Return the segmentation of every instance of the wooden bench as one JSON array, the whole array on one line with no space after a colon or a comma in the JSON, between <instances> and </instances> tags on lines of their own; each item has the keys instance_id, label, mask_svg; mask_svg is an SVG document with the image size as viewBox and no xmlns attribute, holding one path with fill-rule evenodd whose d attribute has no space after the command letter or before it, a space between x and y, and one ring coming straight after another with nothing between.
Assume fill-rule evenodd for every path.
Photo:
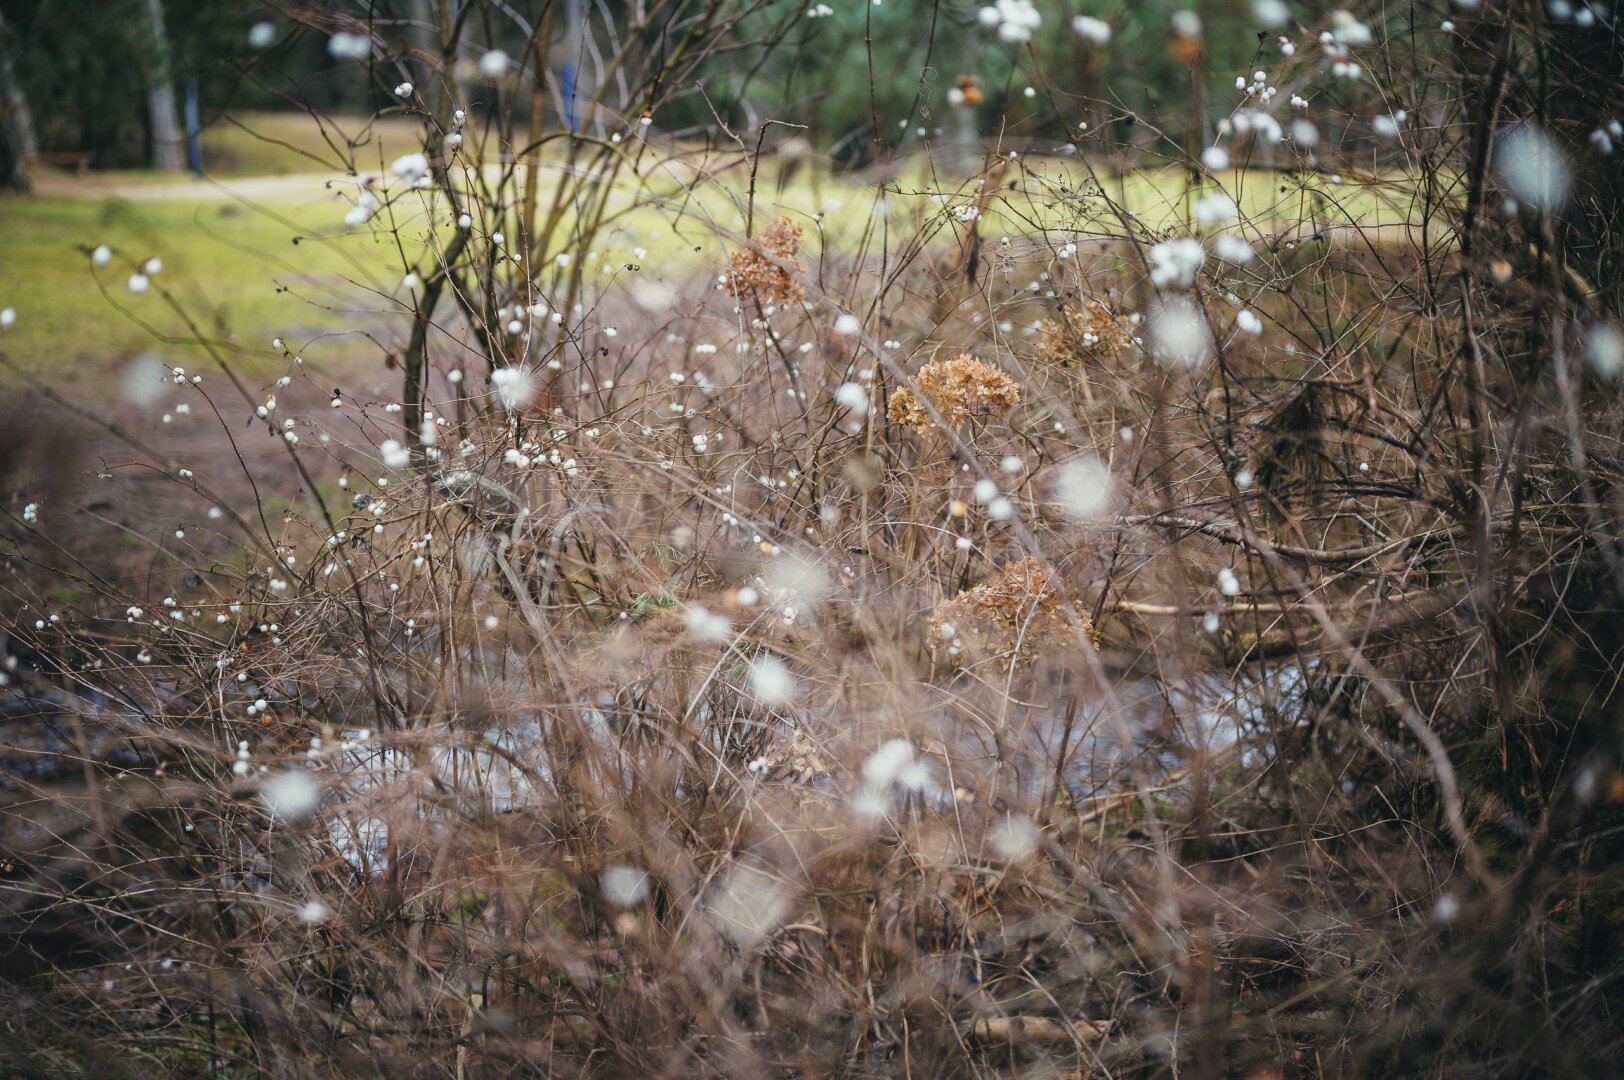
<instances>
[{"instance_id":1,"label":"wooden bench","mask_svg":"<svg viewBox=\"0 0 1624 1080\"><path fill-rule=\"evenodd\" d=\"M94 155L87 151L62 151L60 152L43 152L33 155L33 160L39 163L59 168L71 168L77 176L84 176Z\"/></svg>"}]
</instances>

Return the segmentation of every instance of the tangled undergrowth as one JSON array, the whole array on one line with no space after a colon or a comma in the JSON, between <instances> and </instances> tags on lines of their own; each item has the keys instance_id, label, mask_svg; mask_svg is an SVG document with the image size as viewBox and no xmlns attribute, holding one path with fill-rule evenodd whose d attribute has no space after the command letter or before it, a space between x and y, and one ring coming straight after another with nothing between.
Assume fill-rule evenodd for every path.
<instances>
[{"instance_id":1,"label":"tangled undergrowth","mask_svg":"<svg viewBox=\"0 0 1624 1080\"><path fill-rule=\"evenodd\" d=\"M1598 186L1559 204L1491 152L1515 96L1443 94L1456 76L1415 66L1407 90L1438 90L1441 120L1402 144L1417 189L1416 227L1379 235L1335 214L1339 186L1391 182L1301 138L1279 183L1320 216L1287 221L1241 214L1224 167L1267 131L1256 115L1196 154L1202 192L1176 235L1152 232L1110 197L1090 156L998 151L976 181L919 194L882 178L868 224L842 248L815 208L792 207L755 237L706 220L733 249L725 266L659 268L659 236L616 227L612 198L694 153L660 143L629 107L609 138L579 138L554 194L481 157L453 82L421 110L426 147L361 185L348 221L401 244L403 287L376 316L401 393L382 401L328 388L317 342L274 344L283 375L254 387L204 329L196 361L160 373L166 420L219 425L220 453L180 462L117 423L103 437L172 486L179 528L122 578L76 559L74 508L26 472L7 534L5 765L0 775L0 1067L15 1075L794 1076L1582 1075L1620 1052L1621 597L1618 276ZM86 244L88 274L130 279L128 303L171 304L160 266ZM1343 11L1326 24L1328 62L1345 67L1372 30ZM756 220L758 147L739 143L739 228ZM1556 121L1533 148L1547 172L1581 152ZM1280 76L1241 81L1249 113L1306 70L1282 60ZM720 49L728 26L700 19L687 29ZM526 146L500 113L486 138ZM114 489L136 468L118 463L92 479ZM641 87L670 92L648 56Z\"/></svg>"}]
</instances>

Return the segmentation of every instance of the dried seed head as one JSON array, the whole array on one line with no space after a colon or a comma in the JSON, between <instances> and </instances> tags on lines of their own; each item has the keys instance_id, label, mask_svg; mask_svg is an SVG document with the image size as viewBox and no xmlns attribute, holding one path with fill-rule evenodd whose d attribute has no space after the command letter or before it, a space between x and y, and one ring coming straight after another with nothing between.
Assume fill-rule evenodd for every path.
<instances>
[{"instance_id":1,"label":"dried seed head","mask_svg":"<svg viewBox=\"0 0 1624 1080\"><path fill-rule=\"evenodd\" d=\"M1028 665L1038 656L1077 641L1076 629L1064 609L1059 573L1052 564L1031 558L1011 563L992 576L937 606L927 623L927 642L934 655L958 665L1014 653L1019 664ZM1091 642L1095 631L1085 614L1079 611L1076 617Z\"/></svg>"},{"instance_id":2,"label":"dried seed head","mask_svg":"<svg viewBox=\"0 0 1624 1080\"><path fill-rule=\"evenodd\" d=\"M769 224L753 247L739 249L733 254L729 269L724 277L724 286L738 301L755 300L782 304L800 301L804 296L804 289L785 267L792 267L797 271L804 269L796 259L802 236L802 228L787 217Z\"/></svg>"},{"instance_id":3,"label":"dried seed head","mask_svg":"<svg viewBox=\"0 0 1624 1080\"><path fill-rule=\"evenodd\" d=\"M1045 361L1063 365L1087 359L1103 360L1116 356L1132 344L1133 338L1128 322L1114 315L1101 301L1089 299L1080 311L1067 307L1060 310L1057 318L1044 320L1039 326L1039 357Z\"/></svg>"},{"instance_id":4,"label":"dried seed head","mask_svg":"<svg viewBox=\"0 0 1624 1080\"><path fill-rule=\"evenodd\" d=\"M892 394L886 413L892 422L907 425L924 434L933 428L932 415L920 399L920 395L932 405L949 425L956 426L972 416L1005 416L1020 400L1019 386L1007 371L963 353L951 359L925 365L914 377L915 389L903 388Z\"/></svg>"}]
</instances>

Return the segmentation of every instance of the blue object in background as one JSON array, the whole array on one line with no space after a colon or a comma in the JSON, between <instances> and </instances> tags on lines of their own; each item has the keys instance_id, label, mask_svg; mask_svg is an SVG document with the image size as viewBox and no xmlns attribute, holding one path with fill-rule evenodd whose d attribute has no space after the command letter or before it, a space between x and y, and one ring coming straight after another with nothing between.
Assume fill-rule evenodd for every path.
<instances>
[{"instance_id":1,"label":"blue object in background","mask_svg":"<svg viewBox=\"0 0 1624 1080\"><path fill-rule=\"evenodd\" d=\"M566 61L562 66L560 74L561 88L561 94L564 107L564 118L567 128L572 132L576 131L575 112L576 103L575 101L577 74L576 66L571 62Z\"/></svg>"},{"instance_id":2,"label":"blue object in background","mask_svg":"<svg viewBox=\"0 0 1624 1080\"><path fill-rule=\"evenodd\" d=\"M189 80L184 84L184 117L187 146L188 164L195 178L201 179L203 175L200 135L200 124L196 82Z\"/></svg>"}]
</instances>

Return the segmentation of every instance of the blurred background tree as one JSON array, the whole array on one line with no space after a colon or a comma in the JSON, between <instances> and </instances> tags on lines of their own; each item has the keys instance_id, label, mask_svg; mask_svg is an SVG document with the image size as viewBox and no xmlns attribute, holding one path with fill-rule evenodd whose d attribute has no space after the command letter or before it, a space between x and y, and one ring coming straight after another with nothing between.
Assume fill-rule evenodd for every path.
<instances>
[{"instance_id":1,"label":"blurred background tree","mask_svg":"<svg viewBox=\"0 0 1624 1080\"><path fill-rule=\"evenodd\" d=\"M803 18L793 33L809 47L775 51L760 71L737 65L715 72L707 88L711 100L724 106L728 120L745 124L769 117L811 124L810 137L818 148L844 160L867 160L882 148L950 136L948 91L961 74L975 75L985 92L975 111L977 133L1067 143L1075 138L1074 123L1109 124L1112 141L1128 141L1142 119L1178 132L1189 117L1193 87L1202 84L1204 98L1222 100L1205 91L1232 82L1237 72L1256 66L1258 51L1271 36L1253 14L1250 0L1158 0L1036 5L1043 20L1028 43L1010 43L977 20L980 3L940 0L933 3L842 4L825 16ZM1195 67L1170 49L1173 13L1188 10L1219 31L1204 37L1203 58ZM1071 25L1077 15L1103 20L1114 31L1104 44L1084 38ZM695 102L686 120L703 124L703 103ZM759 32L774 11L757 16ZM1031 101L1022 101L1028 85L1035 89Z\"/></svg>"},{"instance_id":2,"label":"blurred background tree","mask_svg":"<svg viewBox=\"0 0 1624 1080\"><path fill-rule=\"evenodd\" d=\"M977 134L1071 143L1078 123L1105 127L1103 149L1135 141L1176 153L1195 119L1205 138L1216 121L1199 103L1231 101L1221 89L1276 51L1250 0L1110 0L1081 4L1039 3L1040 23L1029 42L1009 43L977 19L981 4L959 0L823 5L799 1L764 5L745 16L740 35L784 42L755 60L728 53L711 60L692 84L675 89L658 122L681 135L719 134L718 116L737 132L774 118L805 125L813 149L858 164L921 141L953 138L958 122L947 95L960 75L975 75L985 95L971 111ZM32 107L42 152L84 152L96 168L153 167L153 83L165 70L173 90L194 82L204 124L228 110L275 110L308 106L326 111L363 113L387 102L387 87L371 86L327 53L327 37L351 19L406 45L412 20L424 18L420 0L325 4L295 12L234 0L3 0L17 89ZM521 58L529 47L520 25L541 26L558 0L511 4L512 19L458 25L469 54L495 47ZM1179 11L1193 11L1207 28L1196 54L1174 48L1170 25ZM616 0L587 11L587 34L607 16L623 28L633 21L629 4ZM1101 19L1113 29L1109 42L1092 41L1073 30L1076 16ZM250 29L269 22L275 34L263 49L250 46ZM1292 14L1306 22L1323 15L1320 5L1292 5ZM550 60L555 80L568 60L558 37ZM658 48L661 29L651 25L644 48ZM501 105L523 113L530 99L520 96ZM165 37L151 33L154 11L161 16Z\"/></svg>"},{"instance_id":3,"label":"blurred background tree","mask_svg":"<svg viewBox=\"0 0 1624 1080\"><path fill-rule=\"evenodd\" d=\"M152 97L155 78L166 71L172 111L182 82L196 81L201 100L217 106L241 94L241 77L232 60L247 53L246 33L256 11L238 0L190 0L185 4L158 5L158 0L8 0L2 5L11 33L10 50L20 91L31 106L42 152L83 152L100 168L154 166ZM154 6L162 13L162 37L155 34ZM253 102L268 106L268 96Z\"/></svg>"}]
</instances>

